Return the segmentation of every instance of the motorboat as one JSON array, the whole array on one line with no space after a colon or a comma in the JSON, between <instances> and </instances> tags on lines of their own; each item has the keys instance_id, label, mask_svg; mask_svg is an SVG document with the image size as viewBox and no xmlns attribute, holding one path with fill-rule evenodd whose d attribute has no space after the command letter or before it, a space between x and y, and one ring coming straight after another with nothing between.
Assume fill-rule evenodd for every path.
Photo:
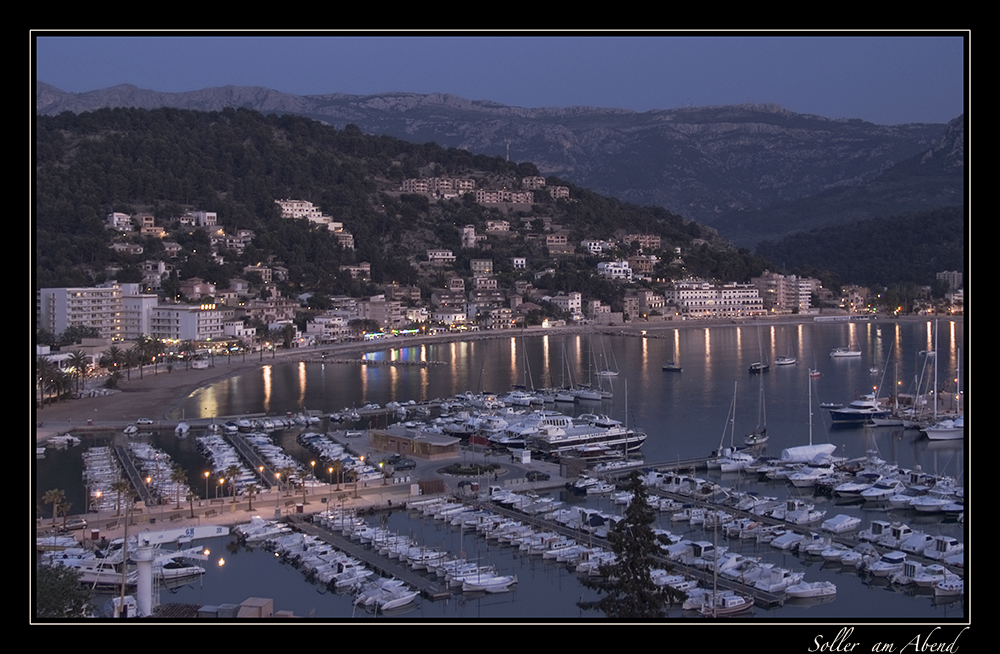
<instances>
[{"instance_id":1,"label":"motorboat","mask_svg":"<svg viewBox=\"0 0 1000 654\"><path fill-rule=\"evenodd\" d=\"M919 587L926 588L930 588L943 581L951 581L960 580L959 576L948 571L946 567L940 564L931 564L926 566L922 566L921 570L912 576L912 582Z\"/></svg>"},{"instance_id":2,"label":"motorboat","mask_svg":"<svg viewBox=\"0 0 1000 654\"><path fill-rule=\"evenodd\" d=\"M935 596L956 596L964 594L964 580L959 577L942 580L934 584L934 590Z\"/></svg>"},{"instance_id":3,"label":"motorboat","mask_svg":"<svg viewBox=\"0 0 1000 654\"><path fill-rule=\"evenodd\" d=\"M463 592L477 592L498 593L510 591L512 586L517 583L517 579L516 575L485 575L468 576L464 579L462 585Z\"/></svg>"},{"instance_id":4,"label":"motorboat","mask_svg":"<svg viewBox=\"0 0 1000 654\"><path fill-rule=\"evenodd\" d=\"M906 485L902 482L898 480L888 479L881 479L860 493L860 497L867 502L885 502L891 497L901 492L906 489Z\"/></svg>"},{"instance_id":5,"label":"motorboat","mask_svg":"<svg viewBox=\"0 0 1000 654\"><path fill-rule=\"evenodd\" d=\"M945 419L927 426L922 429L923 433L931 440L956 440L964 438L964 416L959 416L953 419Z\"/></svg>"},{"instance_id":6,"label":"motorboat","mask_svg":"<svg viewBox=\"0 0 1000 654\"><path fill-rule=\"evenodd\" d=\"M806 598L825 597L837 594L837 586L831 582L827 581L807 582L804 581L797 584L792 585L786 588L785 592L789 597L798 598Z\"/></svg>"},{"instance_id":7,"label":"motorboat","mask_svg":"<svg viewBox=\"0 0 1000 654\"><path fill-rule=\"evenodd\" d=\"M916 497L910 502L910 508L923 513L939 513L943 512L945 506L955 502L956 497L950 489L931 489L924 495Z\"/></svg>"},{"instance_id":8,"label":"motorboat","mask_svg":"<svg viewBox=\"0 0 1000 654\"><path fill-rule=\"evenodd\" d=\"M670 372L682 372L682 368L680 364L676 363L673 361L667 361L662 366L662 370Z\"/></svg>"},{"instance_id":9,"label":"motorboat","mask_svg":"<svg viewBox=\"0 0 1000 654\"><path fill-rule=\"evenodd\" d=\"M699 610L702 615L710 617L716 617L732 615L742 613L751 610L754 604L753 598L726 591L721 592L712 592L704 599Z\"/></svg>"},{"instance_id":10,"label":"motorboat","mask_svg":"<svg viewBox=\"0 0 1000 654\"><path fill-rule=\"evenodd\" d=\"M900 551L889 551L882 555L880 559L869 564L866 568L869 573L876 577L887 577L892 573L902 570L907 554Z\"/></svg>"},{"instance_id":11,"label":"motorboat","mask_svg":"<svg viewBox=\"0 0 1000 654\"><path fill-rule=\"evenodd\" d=\"M830 478L836 472L831 464L824 464L826 465L805 466L796 471L788 476L788 481L794 486L798 488L810 488L815 486L819 480Z\"/></svg>"},{"instance_id":12,"label":"motorboat","mask_svg":"<svg viewBox=\"0 0 1000 654\"><path fill-rule=\"evenodd\" d=\"M795 357L785 356L778 356L775 360L775 365L792 365L798 362Z\"/></svg>"},{"instance_id":13,"label":"motorboat","mask_svg":"<svg viewBox=\"0 0 1000 654\"><path fill-rule=\"evenodd\" d=\"M856 530L861 526L861 518L844 514L840 514L826 520L821 523L821 529L828 532L836 534L841 534Z\"/></svg>"},{"instance_id":14,"label":"motorboat","mask_svg":"<svg viewBox=\"0 0 1000 654\"><path fill-rule=\"evenodd\" d=\"M935 560L945 560L956 555L964 554L964 543L953 537L944 535L940 535L935 537L932 543L923 550L923 555L928 558Z\"/></svg>"},{"instance_id":15,"label":"motorboat","mask_svg":"<svg viewBox=\"0 0 1000 654\"><path fill-rule=\"evenodd\" d=\"M845 407L830 409L830 417L835 425L868 424L875 418L887 418L891 416L891 409L882 406L878 399L872 394L867 394L850 403Z\"/></svg>"},{"instance_id":16,"label":"motorboat","mask_svg":"<svg viewBox=\"0 0 1000 654\"><path fill-rule=\"evenodd\" d=\"M829 355L833 358L860 357L863 353L859 350L856 350L849 347L838 347L833 349L832 349Z\"/></svg>"}]
</instances>

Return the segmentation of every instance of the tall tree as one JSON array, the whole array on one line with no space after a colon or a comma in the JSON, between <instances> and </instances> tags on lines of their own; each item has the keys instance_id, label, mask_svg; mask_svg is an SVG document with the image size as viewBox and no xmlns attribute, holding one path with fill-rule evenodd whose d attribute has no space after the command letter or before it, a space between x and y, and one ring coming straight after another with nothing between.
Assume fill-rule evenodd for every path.
<instances>
[{"instance_id":1,"label":"tall tree","mask_svg":"<svg viewBox=\"0 0 1000 654\"><path fill-rule=\"evenodd\" d=\"M55 529L59 506L63 503L65 496L65 492L60 489L52 489L43 494L43 500L44 504L52 504L52 525Z\"/></svg>"},{"instance_id":2,"label":"tall tree","mask_svg":"<svg viewBox=\"0 0 1000 654\"><path fill-rule=\"evenodd\" d=\"M649 504L646 489L638 472L633 472L628 481L627 490L632 493L632 498L621 520L617 522L609 533L608 539L615 557L612 563L603 564L599 567L600 579L582 579L583 584L604 594L600 600L577 603L583 610L601 610L606 617L636 619L666 617L670 603L684 598L685 594L667 585L659 586L654 583L651 572L655 567L665 567L656 561L661 542L654 533L651 525L655 522L656 514Z\"/></svg>"},{"instance_id":3,"label":"tall tree","mask_svg":"<svg viewBox=\"0 0 1000 654\"><path fill-rule=\"evenodd\" d=\"M80 583L80 573L72 568L60 565L52 566L38 566L35 575L35 617L41 619L64 619L85 618L89 616L93 591L90 585Z\"/></svg>"}]
</instances>

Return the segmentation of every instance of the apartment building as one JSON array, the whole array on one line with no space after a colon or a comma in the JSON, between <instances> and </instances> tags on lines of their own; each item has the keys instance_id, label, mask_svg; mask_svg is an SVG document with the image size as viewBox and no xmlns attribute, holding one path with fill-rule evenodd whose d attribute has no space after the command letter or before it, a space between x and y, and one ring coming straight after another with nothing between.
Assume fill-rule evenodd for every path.
<instances>
[{"instance_id":1,"label":"apartment building","mask_svg":"<svg viewBox=\"0 0 1000 654\"><path fill-rule=\"evenodd\" d=\"M114 283L101 287L83 287L43 288L38 290L37 311L38 326L53 334L60 334L71 326L94 327L102 338L118 341L123 340L122 307L123 290L120 285Z\"/></svg>"},{"instance_id":2,"label":"apartment building","mask_svg":"<svg viewBox=\"0 0 1000 654\"><path fill-rule=\"evenodd\" d=\"M813 293L818 293L822 285L817 279L800 277L793 275L786 275L765 271L760 277L752 278L751 283L758 289L764 309L772 313L788 313L807 310L811 307L811 297Z\"/></svg>"},{"instance_id":3,"label":"apartment building","mask_svg":"<svg viewBox=\"0 0 1000 654\"><path fill-rule=\"evenodd\" d=\"M666 298L675 304L689 318L747 317L764 315L763 304L757 288L752 284L727 283L719 284L701 280L683 280L674 282L673 287L668 292Z\"/></svg>"},{"instance_id":4,"label":"apartment building","mask_svg":"<svg viewBox=\"0 0 1000 654\"><path fill-rule=\"evenodd\" d=\"M176 304L172 305L158 305L151 310L149 320L149 336L156 339L182 341L186 340L197 341L223 340L225 336L224 325L228 318L225 311L214 303L206 303L199 305Z\"/></svg>"}]
</instances>

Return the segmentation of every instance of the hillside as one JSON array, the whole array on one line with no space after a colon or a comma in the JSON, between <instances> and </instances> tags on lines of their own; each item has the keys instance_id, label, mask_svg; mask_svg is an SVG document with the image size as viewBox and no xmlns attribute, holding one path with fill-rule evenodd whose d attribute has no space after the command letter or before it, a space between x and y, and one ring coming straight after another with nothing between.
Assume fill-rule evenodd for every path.
<instances>
[{"instance_id":1,"label":"hillside","mask_svg":"<svg viewBox=\"0 0 1000 654\"><path fill-rule=\"evenodd\" d=\"M113 274L120 281L139 281L143 262L158 259L177 267L177 278L200 277L224 286L247 265L269 262L289 268L286 293L375 294L378 284L428 282L419 275L426 248L453 248L458 256L456 270L468 270L468 259L483 252L459 247L460 227L471 224L484 233L487 219L500 218L512 222L511 238L491 240L489 255L511 279L510 257L525 256L536 269L555 264L539 237L547 230L562 228L572 243L588 237L606 239L632 232L658 234L666 252L678 247L692 251L689 265L673 273L746 279L767 265L717 239L713 232L661 208L632 206L567 183L572 197L555 201L542 192L535 203L505 210L468 198L432 202L426 196L398 193L402 179L440 174L473 178L480 188L517 187L522 177L539 174L536 166L429 144L416 145L395 138L366 136L353 126L337 129L303 117L227 109L216 113L170 109L107 109L38 117L36 127L36 284L40 287L94 284ZM241 253L225 251L213 258L204 230L181 228L176 221L185 209L216 212L226 233L251 230L255 237ZM311 201L354 235L355 249L341 247L334 235L305 221L282 219L275 201L286 197ZM122 235L106 228L105 217L113 210L131 215L149 211L170 237ZM552 285L592 284L595 259L580 255L562 259ZM371 283L354 279L340 266L370 262ZM135 256L110 249L113 241L141 244L145 252ZM163 241L174 240L182 247L178 255L166 255ZM691 247L697 237L707 245ZM598 296L614 292L603 287Z\"/></svg>"},{"instance_id":2,"label":"hillside","mask_svg":"<svg viewBox=\"0 0 1000 654\"><path fill-rule=\"evenodd\" d=\"M935 282L935 273L948 270L965 271L965 223L963 213L959 208L953 207L918 213L863 220L850 225L821 228L788 236L777 242L760 242L757 252L760 256L780 264L784 268L806 271L825 270L842 280L866 286L896 284L906 282L929 286Z\"/></svg>"},{"instance_id":3,"label":"hillside","mask_svg":"<svg viewBox=\"0 0 1000 654\"><path fill-rule=\"evenodd\" d=\"M962 167L937 170L931 176L917 169L918 182L883 176L899 164L908 176L916 171L906 162L921 161L953 132L953 126L921 124L882 126L858 120L835 120L792 112L767 104L686 108L644 112L586 107L528 109L440 94L391 93L368 96L337 95L295 96L261 88L228 86L183 93L162 93L126 85L79 94L66 93L40 82L36 86L36 112L41 115L90 111L103 107L170 107L206 111L235 107L310 117L341 129L353 123L365 134L385 135L416 143L433 142L446 149L457 148L473 153L533 162L542 175L557 177L604 196L639 205L654 205L718 230L724 238L748 248L761 238L773 239L818 226L950 205L963 195ZM962 162L964 141L951 139L959 148L956 161Z\"/></svg>"}]
</instances>

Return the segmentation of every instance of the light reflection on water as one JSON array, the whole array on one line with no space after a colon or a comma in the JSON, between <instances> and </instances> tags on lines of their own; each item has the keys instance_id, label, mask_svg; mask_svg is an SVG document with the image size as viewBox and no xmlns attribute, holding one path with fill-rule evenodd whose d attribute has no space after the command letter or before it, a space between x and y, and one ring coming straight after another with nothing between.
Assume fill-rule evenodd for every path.
<instances>
[{"instance_id":1,"label":"light reflection on water","mask_svg":"<svg viewBox=\"0 0 1000 654\"><path fill-rule=\"evenodd\" d=\"M904 430L831 429L828 415L817 408L820 401L848 402L883 381L869 372L869 366L884 367L891 347L890 368L898 372L899 388L908 393L923 372L921 351L933 346L933 322L774 325L759 331L754 325L653 331L647 337L580 334L428 344L371 353L368 359L429 362L424 366L320 363L271 364L194 392L175 415L210 417L265 412L278 415L310 408L329 412L373 402L428 400L470 391L504 392L515 383L537 387L562 385L565 374L575 382L597 382L594 373L601 348L613 352L622 372L611 384L616 396L610 401L575 405L573 412L605 412L649 433L644 451L647 461L668 461L707 454L721 443L735 384L737 388L736 438L757 426L759 390L763 390L770 441L765 452L776 457L782 448L807 443L811 412L814 441L838 444L838 455L861 456L874 446L881 457L908 468L919 464L929 472L954 475L965 471L964 443L932 442ZM350 600L321 594L293 568L257 559L263 554L243 550L229 556L225 569L209 571L197 593L203 603L238 602L246 596L274 596L276 609L290 609L302 614L350 617ZM412 614L418 617L580 617L575 604L584 590L570 571L493 549L489 554L541 580L536 590L526 576L512 595L453 599L443 603L422 602ZM826 617L959 617L960 608L935 605L929 596L912 597L865 582L855 574L820 564L792 560L765 547L761 554L808 569L807 580L832 580L841 589L835 602L805 608L791 604L775 611L756 611L757 616L810 619ZM964 325L947 321L941 323L939 381L946 390L957 372ZM750 376L746 369L763 355L767 360L790 355L799 358L795 366L773 366L767 374ZM745 482L736 476L722 481L782 498L794 492L787 486ZM912 527L961 535L961 527L904 515ZM390 518L404 531L431 533L428 525L399 511ZM861 359L833 360L826 355L832 348L851 344L865 352ZM834 514L861 510L867 524L875 513L817 498L818 507ZM266 587L251 589L227 581L262 577ZM685 370L680 374L661 371L663 361L678 361ZM810 411L808 369L819 368L823 375L812 382ZM194 461L198 455L189 451L170 453ZM259 564L279 571L257 572ZM736 541L731 547L756 547ZM41 494L49 487L39 480ZM624 388L628 387L627 416Z\"/></svg>"}]
</instances>

